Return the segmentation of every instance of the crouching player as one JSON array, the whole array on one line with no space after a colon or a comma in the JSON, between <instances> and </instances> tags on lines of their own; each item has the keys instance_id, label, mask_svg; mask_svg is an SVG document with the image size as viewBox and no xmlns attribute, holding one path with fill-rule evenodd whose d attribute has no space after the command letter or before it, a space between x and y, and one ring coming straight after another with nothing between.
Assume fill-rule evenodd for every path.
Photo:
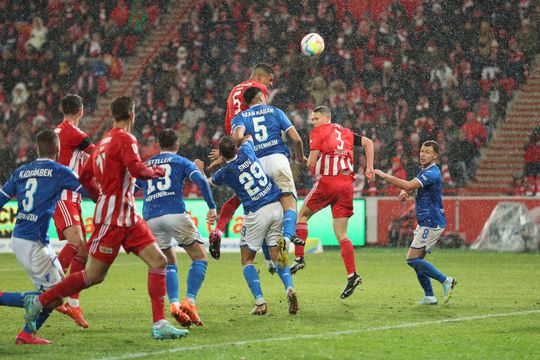
<instances>
[{"instance_id":1,"label":"crouching player","mask_svg":"<svg viewBox=\"0 0 540 360\"><path fill-rule=\"evenodd\" d=\"M442 234L446 225L442 199L442 183L441 172L436 164L440 151L438 143L434 141L425 141L422 146L420 152L420 165L416 177L410 181L399 179L380 170L376 169L374 173L403 190L399 194L400 201L406 201L416 191L416 204L415 208L418 225L407 255L407 264L414 269L425 294L424 298L420 300L418 304L438 304L432 288L430 278L436 279L443 285L443 298L446 303L449 299L452 291L457 283L456 279L445 275L424 259L425 255L430 252Z\"/></svg>"},{"instance_id":2,"label":"crouching player","mask_svg":"<svg viewBox=\"0 0 540 360\"><path fill-rule=\"evenodd\" d=\"M58 156L60 146L58 137L52 130L44 130L37 135L38 159L17 169L9 179L0 191L0 206L4 205L11 197L16 196L18 203L17 218L12 237L12 248L19 262L25 270L38 291L43 291L47 290L60 282L64 276L61 266L56 255L49 244L48 232L50 221L61 193L65 190L81 193L82 187L75 173L65 166L55 162ZM36 332L48 318L51 310L43 309L38 314L35 329L26 326L16 338L16 344L50 344L53 342L37 337ZM24 298L28 295L39 295L39 292L22 293L16 292L0 292L0 305L7 306L24 307ZM90 190L95 200L99 190L95 187ZM62 304L63 298L58 298L51 308Z\"/></svg>"},{"instance_id":3,"label":"crouching player","mask_svg":"<svg viewBox=\"0 0 540 360\"><path fill-rule=\"evenodd\" d=\"M250 312L254 315L264 315L268 311L262 292L258 273L253 263L257 252L266 240L271 258L274 264L278 259L277 241L282 235L282 228L283 210L280 202L281 192L274 181L265 173L255 154L253 141L250 135L245 140L238 149L233 137L224 137L219 144L219 152L226 162L225 166L216 172L210 180L211 185L220 185L225 184L232 188L239 198L243 206L245 215L240 239L241 253L241 260L245 279L256 301L256 307ZM288 302L290 314L296 314L298 310L298 302L291 275L289 265L277 266L277 272L284 285Z\"/></svg>"},{"instance_id":4,"label":"crouching player","mask_svg":"<svg viewBox=\"0 0 540 360\"><path fill-rule=\"evenodd\" d=\"M179 143L177 134L171 129L165 129L159 135L159 145L161 152L147 161L149 166L159 166L165 170L165 176L145 181L138 180L137 184L143 191L144 196L143 215L156 239L159 246L167 258L166 274L167 292L170 303L170 313L182 326L188 326L192 323L198 326L202 326L195 303L195 299L205 277L207 266L207 257L201 236L187 212L183 198L183 187L184 179L188 178L198 186L208 206L207 222L213 224L217 217L216 206L209 186L205 178L197 168L194 163L178 155ZM187 289L186 296L183 301L179 303L179 293L177 261L174 239L185 250L192 260L191 266L187 278Z\"/></svg>"}]
</instances>

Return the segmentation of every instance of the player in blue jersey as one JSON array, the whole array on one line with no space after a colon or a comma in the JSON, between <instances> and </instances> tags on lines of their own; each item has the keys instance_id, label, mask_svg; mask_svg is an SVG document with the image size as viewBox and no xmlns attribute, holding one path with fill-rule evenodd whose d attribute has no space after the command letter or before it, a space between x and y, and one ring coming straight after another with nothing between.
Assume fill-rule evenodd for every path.
<instances>
[{"instance_id":1,"label":"player in blue jersey","mask_svg":"<svg viewBox=\"0 0 540 360\"><path fill-rule=\"evenodd\" d=\"M4 205L12 197L17 196L18 208L15 225L12 236L12 248L18 260L25 270L38 291L45 291L60 282L64 275L62 268L56 256L49 243L48 231L51 219L62 191L68 190L85 194L76 174L69 168L56 162L60 146L58 136L52 130L44 130L37 135L37 145L39 158L35 161L17 168L0 191L0 206ZM0 305L20 307L24 307L24 296L38 293L0 292ZM51 341L40 338L26 326L16 339L16 344L50 344ZM41 327L50 314L49 310L43 308L37 320L36 329ZM91 189L92 197L96 200L98 193L97 188ZM63 299L59 299L55 307L61 305Z\"/></svg>"},{"instance_id":2,"label":"player in blue jersey","mask_svg":"<svg viewBox=\"0 0 540 360\"><path fill-rule=\"evenodd\" d=\"M281 191L273 180L265 172L255 154L254 145L249 134L238 149L233 137L224 137L219 144L219 150L226 163L224 167L218 170L209 181L213 185L227 185L232 188L241 201L244 211L244 218L240 241L241 251L241 260L245 279L256 301L256 305L251 313L255 315L264 315L268 311L262 292L258 273L253 264L257 252L265 241L268 247L272 261L276 262L278 257L277 240L282 237L282 227L283 209L279 202ZM277 272L284 285L288 301L290 314L296 314L298 310L298 302L289 268L286 264L282 267L277 265Z\"/></svg>"},{"instance_id":3,"label":"player in blue jersey","mask_svg":"<svg viewBox=\"0 0 540 360\"><path fill-rule=\"evenodd\" d=\"M165 171L165 176L160 178L146 180L138 180L137 184L143 191L144 196L143 217L147 222L160 248L167 258L166 275L167 293L170 303L170 312L180 324L187 327L193 323L199 326L203 325L198 313L195 301L198 292L204 280L207 267L207 257L201 236L187 212L183 198L183 184L185 179L189 179L195 183L201 191L209 209L206 218L208 223L213 224L217 217L216 206L209 186L206 180L194 163L178 155L179 143L178 137L173 129L165 129L159 135L159 145L161 152L147 161L148 166L161 166ZM185 250L192 260L191 266L187 278L186 298L180 304L179 300L177 260L174 239Z\"/></svg>"},{"instance_id":4,"label":"player in blue jersey","mask_svg":"<svg viewBox=\"0 0 540 360\"><path fill-rule=\"evenodd\" d=\"M442 197L442 180L440 171L436 163L440 153L440 149L438 143L434 141L427 141L422 144L420 152L420 166L414 179L409 181L400 179L379 170L374 170L375 174L402 189L399 195L400 201L407 201L416 191L416 204L415 208L418 225L407 255L407 264L413 268L424 291L425 297L418 304L438 304L432 288L430 278L436 279L443 285L443 299L447 303L457 283L456 279L445 275L424 259L425 255L430 252L440 237L446 226Z\"/></svg>"},{"instance_id":5,"label":"player in blue jersey","mask_svg":"<svg viewBox=\"0 0 540 360\"><path fill-rule=\"evenodd\" d=\"M244 93L244 101L250 107L236 116L232 121L233 136L237 144L241 143L246 135L252 135L255 153L267 175L275 181L282 192L280 200L284 211L283 224L283 237L278 239L278 262L283 269L287 262L286 243L293 240L297 221L297 194L288 158L290 154L289 150L283 141L282 133L286 134L292 142L295 158L300 161L308 162L304 155L302 139L284 112L278 108L266 104L266 98L263 92L258 87L250 87Z\"/></svg>"}]
</instances>

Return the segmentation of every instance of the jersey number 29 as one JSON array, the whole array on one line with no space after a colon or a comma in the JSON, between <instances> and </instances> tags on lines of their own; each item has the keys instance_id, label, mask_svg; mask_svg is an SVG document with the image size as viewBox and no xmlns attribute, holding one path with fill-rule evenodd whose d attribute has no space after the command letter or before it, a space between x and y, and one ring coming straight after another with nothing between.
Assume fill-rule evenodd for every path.
<instances>
[{"instance_id":1,"label":"jersey number 29","mask_svg":"<svg viewBox=\"0 0 540 360\"><path fill-rule=\"evenodd\" d=\"M268 179L266 176L259 163L255 162L249 167L250 172L244 172L240 174L239 179L240 183L244 185L244 188L250 197L254 197L261 191L261 187L265 187L268 183Z\"/></svg>"}]
</instances>

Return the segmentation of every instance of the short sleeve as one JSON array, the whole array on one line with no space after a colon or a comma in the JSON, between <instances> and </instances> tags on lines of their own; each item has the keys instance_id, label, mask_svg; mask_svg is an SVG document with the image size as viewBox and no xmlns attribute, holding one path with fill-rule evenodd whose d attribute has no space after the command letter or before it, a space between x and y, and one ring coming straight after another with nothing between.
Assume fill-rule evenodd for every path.
<instances>
[{"instance_id":1,"label":"short sleeve","mask_svg":"<svg viewBox=\"0 0 540 360\"><path fill-rule=\"evenodd\" d=\"M246 154L247 157L255 156L254 144L252 140L244 140L244 142L243 142L238 150L238 153L245 154Z\"/></svg>"},{"instance_id":2,"label":"short sleeve","mask_svg":"<svg viewBox=\"0 0 540 360\"><path fill-rule=\"evenodd\" d=\"M424 172L420 174L416 177L421 183L423 187L436 183L437 181L438 176L436 172L431 169L429 170Z\"/></svg>"},{"instance_id":3,"label":"short sleeve","mask_svg":"<svg viewBox=\"0 0 540 360\"><path fill-rule=\"evenodd\" d=\"M318 132L316 127L310 134L310 150L322 150L322 144L318 135L319 134L319 130Z\"/></svg>"},{"instance_id":4,"label":"short sleeve","mask_svg":"<svg viewBox=\"0 0 540 360\"><path fill-rule=\"evenodd\" d=\"M221 168L215 173L214 174L211 179L213 185L220 186L218 185L223 185L225 182L225 178L224 169L226 168Z\"/></svg>"},{"instance_id":5,"label":"short sleeve","mask_svg":"<svg viewBox=\"0 0 540 360\"><path fill-rule=\"evenodd\" d=\"M140 162L142 161L139 154L138 150L138 146L135 140L131 136L126 134L125 136L121 137L122 144L121 147L121 155L123 164L127 166L129 164L136 162Z\"/></svg>"},{"instance_id":6,"label":"short sleeve","mask_svg":"<svg viewBox=\"0 0 540 360\"><path fill-rule=\"evenodd\" d=\"M78 176L70 169L66 167L63 166L60 168L62 173L61 175L62 181L62 189L65 189L70 190L76 192L80 192L82 188L82 186L80 183Z\"/></svg>"},{"instance_id":7,"label":"short sleeve","mask_svg":"<svg viewBox=\"0 0 540 360\"><path fill-rule=\"evenodd\" d=\"M287 116L281 109L275 108L277 111L277 115L281 130L286 131L293 126L290 120Z\"/></svg>"},{"instance_id":8,"label":"short sleeve","mask_svg":"<svg viewBox=\"0 0 540 360\"><path fill-rule=\"evenodd\" d=\"M243 118L244 117L237 115L239 116L235 116L232 120L232 130L234 131L235 128L241 126L245 128L246 127L245 122Z\"/></svg>"}]
</instances>

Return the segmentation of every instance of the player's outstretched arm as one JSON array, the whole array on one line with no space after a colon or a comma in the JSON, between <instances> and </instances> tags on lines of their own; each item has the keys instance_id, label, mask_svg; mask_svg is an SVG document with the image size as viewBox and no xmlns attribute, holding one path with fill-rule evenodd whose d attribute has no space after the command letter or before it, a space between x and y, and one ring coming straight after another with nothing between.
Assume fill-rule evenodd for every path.
<instances>
[{"instance_id":1,"label":"player's outstretched arm","mask_svg":"<svg viewBox=\"0 0 540 360\"><path fill-rule=\"evenodd\" d=\"M373 182L375 179L375 175L373 167L374 163L374 147L373 142L372 140L368 138L363 136L362 139L362 147L364 147L366 154L366 159L367 163L366 166L365 175L369 182Z\"/></svg>"},{"instance_id":2,"label":"player's outstretched arm","mask_svg":"<svg viewBox=\"0 0 540 360\"><path fill-rule=\"evenodd\" d=\"M79 181L88 194L89 197L95 202L97 202L100 192L99 185L93 173L93 164L90 158L85 163L79 177Z\"/></svg>"},{"instance_id":3,"label":"player's outstretched arm","mask_svg":"<svg viewBox=\"0 0 540 360\"><path fill-rule=\"evenodd\" d=\"M311 150L308 157L307 162L308 169L313 173L318 159L319 158L320 150Z\"/></svg>"},{"instance_id":4,"label":"player's outstretched arm","mask_svg":"<svg viewBox=\"0 0 540 360\"><path fill-rule=\"evenodd\" d=\"M422 183L416 178L409 180L410 181L397 178L378 169L375 169L374 172L377 175L387 181L399 188L404 190L408 192L415 190L422 187Z\"/></svg>"},{"instance_id":5,"label":"player's outstretched arm","mask_svg":"<svg viewBox=\"0 0 540 360\"><path fill-rule=\"evenodd\" d=\"M209 185L207 180L205 176L199 171L193 171L190 176L190 180L194 182L203 195L203 197L209 209L216 209L216 205Z\"/></svg>"},{"instance_id":6,"label":"player's outstretched arm","mask_svg":"<svg viewBox=\"0 0 540 360\"><path fill-rule=\"evenodd\" d=\"M294 127L290 127L287 131L286 133L289 138L292 142L292 143L294 158L296 160L303 163L307 163L307 159L305 156L304 151L303 142L300 136L297 131Z\"/></svg>"}]
</instances>

